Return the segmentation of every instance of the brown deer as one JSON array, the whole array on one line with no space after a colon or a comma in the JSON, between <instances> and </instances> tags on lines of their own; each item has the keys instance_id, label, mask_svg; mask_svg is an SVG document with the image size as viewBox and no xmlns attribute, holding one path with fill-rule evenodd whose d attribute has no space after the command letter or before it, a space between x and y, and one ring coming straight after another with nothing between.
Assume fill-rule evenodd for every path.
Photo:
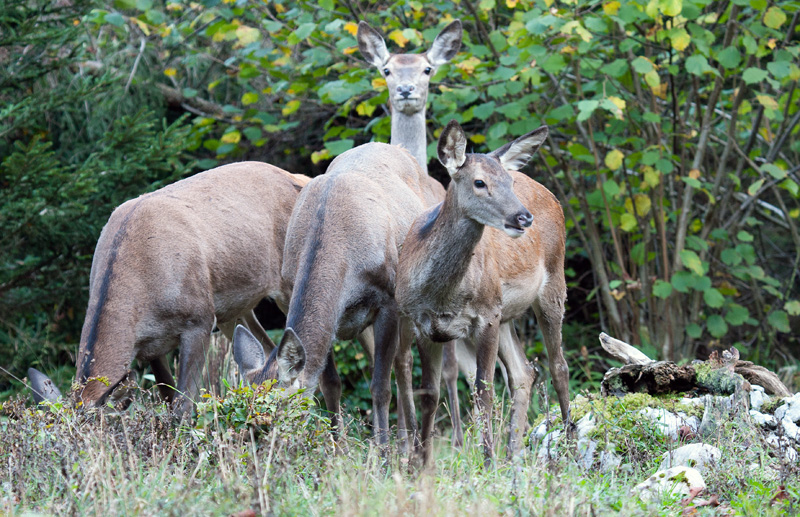
<instances>
[{"instance_id":1,"label":"brown deer","mask_svg":"<svg viewBox=\"0 0 800 517\"><path fill-rule=\"evenodd\" d=\"M403 315L413 323L423 369L422 423L421 436L415 443L426 464L430 459L431 441L441 370L442 342L465 338L477 350L476 407L484 425L482 442L487 460L494 455L490 427L493 392L492 379L499 348L505 354L519 353L511 321L532 306L542 330L550 361L550 368L564 421L569 422L568 368L561 349L561 329L566 291L564 275L565 231L563 213L557 200L545 187L515 170L524 166L544 141L548 133L547 127L542 127L488 154L466 154L466 137L457 122L451 121L441 134L438 146L438 157L452 178L444 202L428 210L416 220L405 240L398 264L396 298ZM510 424L509 454L514 454L521 446L530 397L530 385L524 375L526 363L518 357L508 369L509 383L513 391ZM414 415L405 415L412 423Z\"/></svg>"},{"instance_id":2,"label":"brown deer","mask_svg":"<svg viewBox=\"0 0 800 517\"><path fill-rule=\"evenodd\" d=\"M180 348L180 371L174 410L180 415L189 414L201 383L201 373L212 330L215 325L230 337L237 319L245 322L268 350L274 347L251 311L263 297L273 298L285 311L291 296L280 277L287 224L300 190L310 179L260 162L241 162L203 172L122 204L112 213L97 242L90 275L90 299L80 341L76 381L86 384L78 396L86 406L101 405L127 377L133 359L149 362L163 397L173 400L175 383L164 356L175 348ZM44 379L32 377L34 392L49 393Z\"/></svg>"},{"instance_id":3,"label":"brown deer","mask_svg":"<svg viewBox=\"0 0 800 517\"><path fill-rule=\"evenodd\" d=\"M390 54L380 33L363 21L358 24L357 38L360 50L365 59L379 70L386 81L391 112L391 144L405 148L415 157L425 173L426 189L426 207L441 202L445 196L445 190L437 180L428 176L426 110L430 79L434 76L438 67L450 61L461 48L463 30L460 20L454 20L439 33L428 51L421 54ZM456 343L445 343L444 376L452 418L454 444L460 445L463 440L457 389L457 378L459 366L456 354ZM396 357L395 368L399 394L398 400L399 432L401 441L405 441L406 426L403 420L403 404L410 404L413 413L413 399L411 395L411 355L404 354ZM412 340L407 329L401 328L401 341ZM409 346L401 349L410 350Z\"/></svg>"},{"instance_id":4,"label":"brown deer","mask_svg":"<svg viewBox=\"0 0 800 517\"><path fill-rule=\"evenodd\" d=\"M379 143L368 143L349 150L332 161L325 174L314 178L304 187L296 204L287 230L282 271L284 291L292 293L287 315L287 326L279 345L268 358L248 339L234 340L234 355L246 378L255 383L277 377L282 384L313 388L319 383L335 430L338 424L341 384L331 355L332 341L336 339L353 339L371 325L374 330L375 347L374 368L370 389L373 401L374 432L379 445L388 441L388 408L391 396L390 381L391 368L398 345L398 313L394 295L396 270L399 250L412 222L424 209L426 176L413 156L400 147Z\"/></svg>"}]
</instances>

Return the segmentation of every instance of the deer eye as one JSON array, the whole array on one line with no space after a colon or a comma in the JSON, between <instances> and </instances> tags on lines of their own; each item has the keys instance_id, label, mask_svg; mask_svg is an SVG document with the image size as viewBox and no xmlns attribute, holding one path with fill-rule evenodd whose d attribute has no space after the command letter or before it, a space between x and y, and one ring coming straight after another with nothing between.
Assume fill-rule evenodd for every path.
<instances>
[{"instance_id":1,"label":"deer eye","mask_svg":"<svg viewBox=\"0 0 800 517\"><path fill-rule=\"evenodd\" d=\"M484 181L480 180L475 180L474 182L474 186L477 188L481 189L486 188L486 185Z\"/></svg>"},{"instance_id":2,"label":"deer eye","mask_svg":"<svg viewBox=\"0 0 800 517\"><path fill-rule=\"evenodd\" d=\"M426 67L424 71L424 72L426 75L430 75L432 71L432 68L430 67Z\"/></svg>"},{"instance_id":3,"label":"deer eye","mask_svg":"<svg viewBox=\"0 0 800 517\"><path fill-rule=\"evenodd\" d=\"M390 71L388 68L384 68L383 71L385 75L385 76L389 76L391 72Z\"/></svg>"}]
</instances>

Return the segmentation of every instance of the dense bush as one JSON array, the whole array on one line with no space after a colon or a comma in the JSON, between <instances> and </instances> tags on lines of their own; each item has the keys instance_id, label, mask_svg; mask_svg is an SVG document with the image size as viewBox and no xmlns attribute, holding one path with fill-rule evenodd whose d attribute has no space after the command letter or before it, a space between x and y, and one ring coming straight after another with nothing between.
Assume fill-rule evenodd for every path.
<instances>
[{"instance_id":1,"label":"dense bush","mask_svg":"<svg viewBox=\"0 0 800 517\"><path fill-rule=\"evenodd\" d=\"M207 0L195 3L118 0L66 17L64 41L75 42L63 66L31 79L59 91L102 91L92 111L63 93L54 97L64 101L49 138L39 141L35 130L15 146L17 159L5 158L3 163L21 163L26 149L38 159L28 161L54 178L78 178L73 182L43 180L49 188L69 188L68 201L103 218L114 202L80 183L98 176L84 171L89 148L60 147L51 156L41 145L80 134L85 145L102 141L90 121L114 119L124 103L149 106L159 118L163 104L191 115L191 138L176 127L151 126L141 140L163 142L160 148L124 161L131 188L117 190L118 180L107 183L119 200L184 172L179 149L190 148L203 167L244 158L265 160L299 173L320 174L331 157L372 139L387 141L390 129L384 80L360 57L355 38L356 23L363 18L384 33L392 51L427 47L446 22L459 17L465 26L463 51L434 78L430 98L429 157L442 125L452 117L463 123L475 151L487 151L544 123L552 131L532 174L559 195L567 216L570 293L565 346L581 367L572 369L577 381L591 379L596 334L601 328L662 358L689 358L719 343L738 345L745 357L774 366L796 363L800 288L796 278L800 259L800 143L798 3L761 0L613 0L604 2L493 0L451 2L260 2ZM84 237L81 246L55 246L53 257L72 257L71 267L41 252L42 242L72 242L44 234L35 254L22 251L20 241L8 242L3 274L46 261L52 276L14 276L19 291L12 298L5 275L0 283L4 307L19 306L22 294L46 293L49 321L59 318L58 301L83 288L91 247L100 223L83 230L64 224ZM3 209L3 228L47 216L53 193L42 204L26 203L15 213ZM13 61L23 54L24 44L3 44ZM1 94L23 102L25 93L5 88ZM525 332L534 353L542 350L533 333ZM70 130L79 112L82 131ZM136 167L154 174L143 180ZM431 172L444 180L432 159ZM4 128L14 118L3 112Z\"/></svg>"}]
</instances>

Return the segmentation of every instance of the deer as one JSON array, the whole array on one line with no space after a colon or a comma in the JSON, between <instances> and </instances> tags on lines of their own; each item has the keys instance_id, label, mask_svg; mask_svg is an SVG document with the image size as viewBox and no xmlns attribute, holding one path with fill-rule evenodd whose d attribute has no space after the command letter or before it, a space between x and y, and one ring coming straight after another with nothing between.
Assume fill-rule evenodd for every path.
<instances>
[{"instance_id":1,"label":"deer","mask_svg":"<svg viewBox=\"0 0 800 517\"><path fill-rule=\"evenodd\" d=\"M389 104L391 112L391 144L405 148L415 157L424 173L424 178L427 185L425 201L427 207L443 201L446 192L441 183L428 175L426 110L430 79L434 76L438 67L452 60L461 47L463 30L460 20L453 20L437 35L430 49L423 54L389 53L384 38L364 20L358 23L357 38L360 52L367 61L378 69L385 80L389 95ZM457 387L459 366L455 343L447 343L445 347L444 376L452 422L454 445L459 446L463 443L463 436ZM409 355L397 356L395 367L399 396L398 400L400 421L398 427L402 442L406 432L402 407L404 403L413 405L410 380L411 359ZM401 341L407 341L412 338L407 327L401 327ZM470 360L462 361L466 374L474 373L474 366L470 367ZM400 347L405 350L410 347Z\"/></svg>"},{"instance_id":2,"label":"deer","mask_svg":"<svg viewBox=\"0 0 800 517\"><path fill-rule=\"evenodd\" d=\"M282 275L283 289L291 293L284 333L277 347L269 356L242 331L234 339L234 357L246 380L256 384L272 378L289 389L320 387L328 410L334 435L339 432L341 384L332 356L332 341L353 339L371 326L374 333L374 367L370 385L373 407L373 433L378 444L384 447L388 442L388 409L391 397L390 375L399 340L399 322L395 291L395 278L399 251L413 221L425 208L427 179L417 160L407 150L388 144L372 142L348 150L334 159L324 174L312 179L301 191L287 228Z\"/></svg>"},{"instance_id":3,"label":"deer","mask_svg":"<svg viewBox=\"0 0 800 517\"><path fill-rule=\"evenodd\" d=\"M217 326L230 339L236 322L243 321L258 337L257 342L269 352L274 346L252 311L261 298L273 298L285 312L291 295L280 279L285 237L291 212L302 188L311 180L262 162L241 162L210 169L124 203L115 209L101 232L94 254L90 274L88 307L80 339L76 379L83 387L76 397L87 407L101 406L108 400L120 400L125 390L114 390L127 379L133 359L150 364L162 398L172 403L176 416L188 416L201 386L202 370L213 327ZM36 401L59 396L46 377L29 371ZM176 385L166 359L166 354L179 348L179 377Z\"/></svg>"},{"instance_id":4,"label":"deer","mask_svg":"<svg viewBox=\"0 0 800 517\"><path fill-rule=\"evenodd\" d=\"M512 391L508 452L511 457L519 451L526 426L532 373L518 345L511 321L532 307L542 331L550 362L550 369L564 422L569 423L568 367L561 346L561 328L566 297L564 263L566 238L563 212L556 197L541 184L517 171L525 165L546 139L549 130L545 125L487 154L466 154L467 140L461 127L454 119L444 129L438 141L437 155L452 179L443 202L427 210L416 219L404 241L397 270L396 299L402 314L413 326L422 365L422 423L420 435L415 435L415 448L423 463L428 464L431 456L433 424L439 396L438 389L442 365L442 343L458 339L471 343L477 353L475 407L483 425L482 441L486 463L490 462L494 453L490 425L493 393L492 376L498 353L506 356L509 380ZM405 418L416 429L415 415L407 414Z\"/></svg>"}]
</instances>

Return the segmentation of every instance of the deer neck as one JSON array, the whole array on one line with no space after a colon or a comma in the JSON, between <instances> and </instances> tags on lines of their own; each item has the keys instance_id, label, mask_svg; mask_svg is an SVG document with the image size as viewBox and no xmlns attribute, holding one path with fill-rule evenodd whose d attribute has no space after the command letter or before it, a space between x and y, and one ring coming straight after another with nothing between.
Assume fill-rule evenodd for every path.
<instances>
[{"instance_id":1,"label":"deer neck","mask_svg":"<svg viewBox=\"0 0 800 517\"><path fill-rule=\"evenodd\" d=\"M459 289L475 258L475 252L483 235L484 225L464 215L459 203L455 190L451 187L431 224L429 231L423 239L425 251L425 261L428 266L422 269L424 278L421 283L429 294L443 300L450 299L452 294Z\"/></svg>"},{"instance_id":2,"label":"deer neck","mask_svg":"<svg viewBox=\"0 0 800 517\"><path fill-rule=\"evenodd\" d=\"M410 152L416 158L426 175L428 171L427 162L427 143L425 109L411 114L404 113L392 107L391 126L391 144L401 146Z\"/></svg>"}]
</instances>

